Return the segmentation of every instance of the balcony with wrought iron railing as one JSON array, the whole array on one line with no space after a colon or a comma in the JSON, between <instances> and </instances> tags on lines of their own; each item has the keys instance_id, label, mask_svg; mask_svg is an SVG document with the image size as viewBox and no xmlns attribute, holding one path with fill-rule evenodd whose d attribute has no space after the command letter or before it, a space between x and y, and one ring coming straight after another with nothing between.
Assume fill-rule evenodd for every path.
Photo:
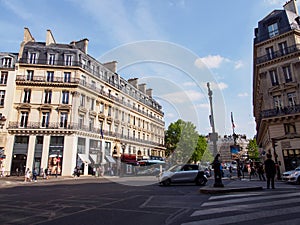
<instances>
[{"instance_id":1,"label":"balcony with wrought iron railing","mask_svg":"<svg viewBox=\"0 0 300 225\"><path fill-rule=\"evenodd\" d=\"M120 133L104 130L100 131L102 130L100 128L83 125L79 123L68 123L52 122L48 123L36 122L31 122L23 123L14 121L10 121L8 125L8 130L28 130L26 131L35 130L41 130L39 131L48 130L54 130L52 131L58 130L63 131L61 130L70 131L81 131L88 132L101 135L112 137L120 139L124 139L128 141L141 142L146 143L144 144L158 145L159 143L152 141L140 139L141 138L131 137Z\"/></svg>"},{"instance_id":2,"label":"balcony with wrought iron railing","mask_svg":"<svg viewBox=\"0 0 300 225\"><path fill-rule=\"evenodd\" d=\"M261 113L261 117L262 119L266 118L275 117L291 115L300 113L300 105L292 105L294 106L290 106L284 107L271 109L267 110L263 110Z\"/></svg>"},{"instance_id":3,"label":"balcony with wrought iron railing","mask_svg":"<svg viewBox=\"0 0 300 225\"><path fill-rule=\"evenodd\" d=\"M283 50L281 50L275 51L269 54L266 54L256 59L256 63L259 64L267 62L278 58L292 53L299 52L300 52L300 44L295 44L297 45L290 46Z\"/></svg>"}]
</instances>

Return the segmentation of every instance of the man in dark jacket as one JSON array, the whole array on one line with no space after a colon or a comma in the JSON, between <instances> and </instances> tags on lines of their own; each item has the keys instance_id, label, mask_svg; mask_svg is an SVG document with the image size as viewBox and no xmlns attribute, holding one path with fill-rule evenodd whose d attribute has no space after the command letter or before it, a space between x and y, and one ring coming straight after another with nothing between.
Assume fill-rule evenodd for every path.
<instances>
[{"instance_id":1,"label":"man in dark jacket","mask_svg":"<svg viewBox=\"0 0 300 225\"><path fill-rule=\"evenodd\" d=\"M266 159L264 163L265 167L265 171L267 179L267 187L269 190L270 186L270 181L271 183L272 189L274 189L275 188L274 183L274 179L276 172L276 168L275 163L272 159L271 160L272 156L271 154L267 154L267 161Z\"/></svg>"}]
</instances>

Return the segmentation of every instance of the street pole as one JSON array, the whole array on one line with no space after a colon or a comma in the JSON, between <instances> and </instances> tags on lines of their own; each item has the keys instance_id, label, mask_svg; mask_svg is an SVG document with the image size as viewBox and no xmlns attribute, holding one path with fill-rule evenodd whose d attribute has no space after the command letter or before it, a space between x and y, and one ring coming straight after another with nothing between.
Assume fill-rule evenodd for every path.
<instances>
[{"instance_id":1,"label":"street pole","mask_svg":"<svg viewBox=\"0 0 300 225\"><path fill-rule=\"evenodd\" d=\"M221 163L219 159L220 155L217 150L217 134L215 131L214 117L213 113L212 96L212 90L210 89L210 85L208 81L207 85L208 89L208 93L210 104L210 109L211 113L210 117L210 121L212 129L211 140L212 138L213 144L213 153L215 158L212 164L213 166L214 172L214 176L215 180L214 183L214 187L224 187L223 183L222 182L222 178Z\"/></svg>"},{"instance_id":2,"label":"street pole","mask_svg":"<svg viewBox=\"0 0 300 225\"><path fill-rule=\"evenodd\" d=\"M211 111L210 117L210 121L212 129L212 133L211 137L213 144L213 155L216 156L218 152L217 149L217 134L215 132L214 116L213 112L212 97L212 93L213 95L211 88L210 90L210 85L208 81L207 85L208 89L208 93L210 105L210 113Z\"/></svg>"}]
</instances>

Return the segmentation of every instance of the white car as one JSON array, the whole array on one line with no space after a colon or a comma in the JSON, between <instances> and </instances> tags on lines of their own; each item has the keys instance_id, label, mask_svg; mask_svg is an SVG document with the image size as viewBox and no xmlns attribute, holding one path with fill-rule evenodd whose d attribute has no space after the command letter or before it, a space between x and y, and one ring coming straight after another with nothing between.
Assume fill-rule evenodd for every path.
<instances>
[{"instance_id":1,"label":"white car","mask_svg":"<svg viewBox=\"0 0 300 225\"><path fill-rule=\"evenodd\" d=\"M208 181L206 175L205 177L204 171L200 171L198 165L194 164L187 164L183 165L177 165L173 166L159 175L159 183L165 186L167 186L173 183L194 183L197 185L205 185Z\"/></svg>"},{"instance_id":2,"label":"white car","mask_svg":"<svg viewBox=\"0 0 300 225\"><path fill-rule=\"evenodd\" d=\"M282 178L284 181L293 183L300 184L300 167L297 167L295 170L284 172Z\"/></svg>"}]
</instances>

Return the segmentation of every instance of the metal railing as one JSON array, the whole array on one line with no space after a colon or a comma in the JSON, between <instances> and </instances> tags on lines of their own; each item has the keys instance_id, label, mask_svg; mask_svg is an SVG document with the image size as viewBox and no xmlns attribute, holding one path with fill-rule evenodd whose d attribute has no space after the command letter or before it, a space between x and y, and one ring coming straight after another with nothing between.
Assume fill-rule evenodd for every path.
<instances>
[{"instance_id":1,"label":"metal railing","mask_svg":"<svg viewBox=\"0 0 300 225\"><path fill-rule=\"evenodd\" d=\"M283 50L281 50L275 51L269 54L267 54L257 58L256 61L257 64L263 63L269 61L283 56L286 55L296 52L299 52L300 50L300 44L295 44L297 45L290 46Z\"/></svg>"},{"instance_id":2,"label":"metal railing","mask_svg":"<svg viewBox=\"0 0 300 225\"><path fill-rule=\"evenodd\" d=\"M267 110L263 110L261 113L261 117L262 119L265 118L280 116L290 115L293 114L300 113L300 105L293 105L295 106L290 106L278 108L271 109Z\"/></svg>"}]
</instances>

